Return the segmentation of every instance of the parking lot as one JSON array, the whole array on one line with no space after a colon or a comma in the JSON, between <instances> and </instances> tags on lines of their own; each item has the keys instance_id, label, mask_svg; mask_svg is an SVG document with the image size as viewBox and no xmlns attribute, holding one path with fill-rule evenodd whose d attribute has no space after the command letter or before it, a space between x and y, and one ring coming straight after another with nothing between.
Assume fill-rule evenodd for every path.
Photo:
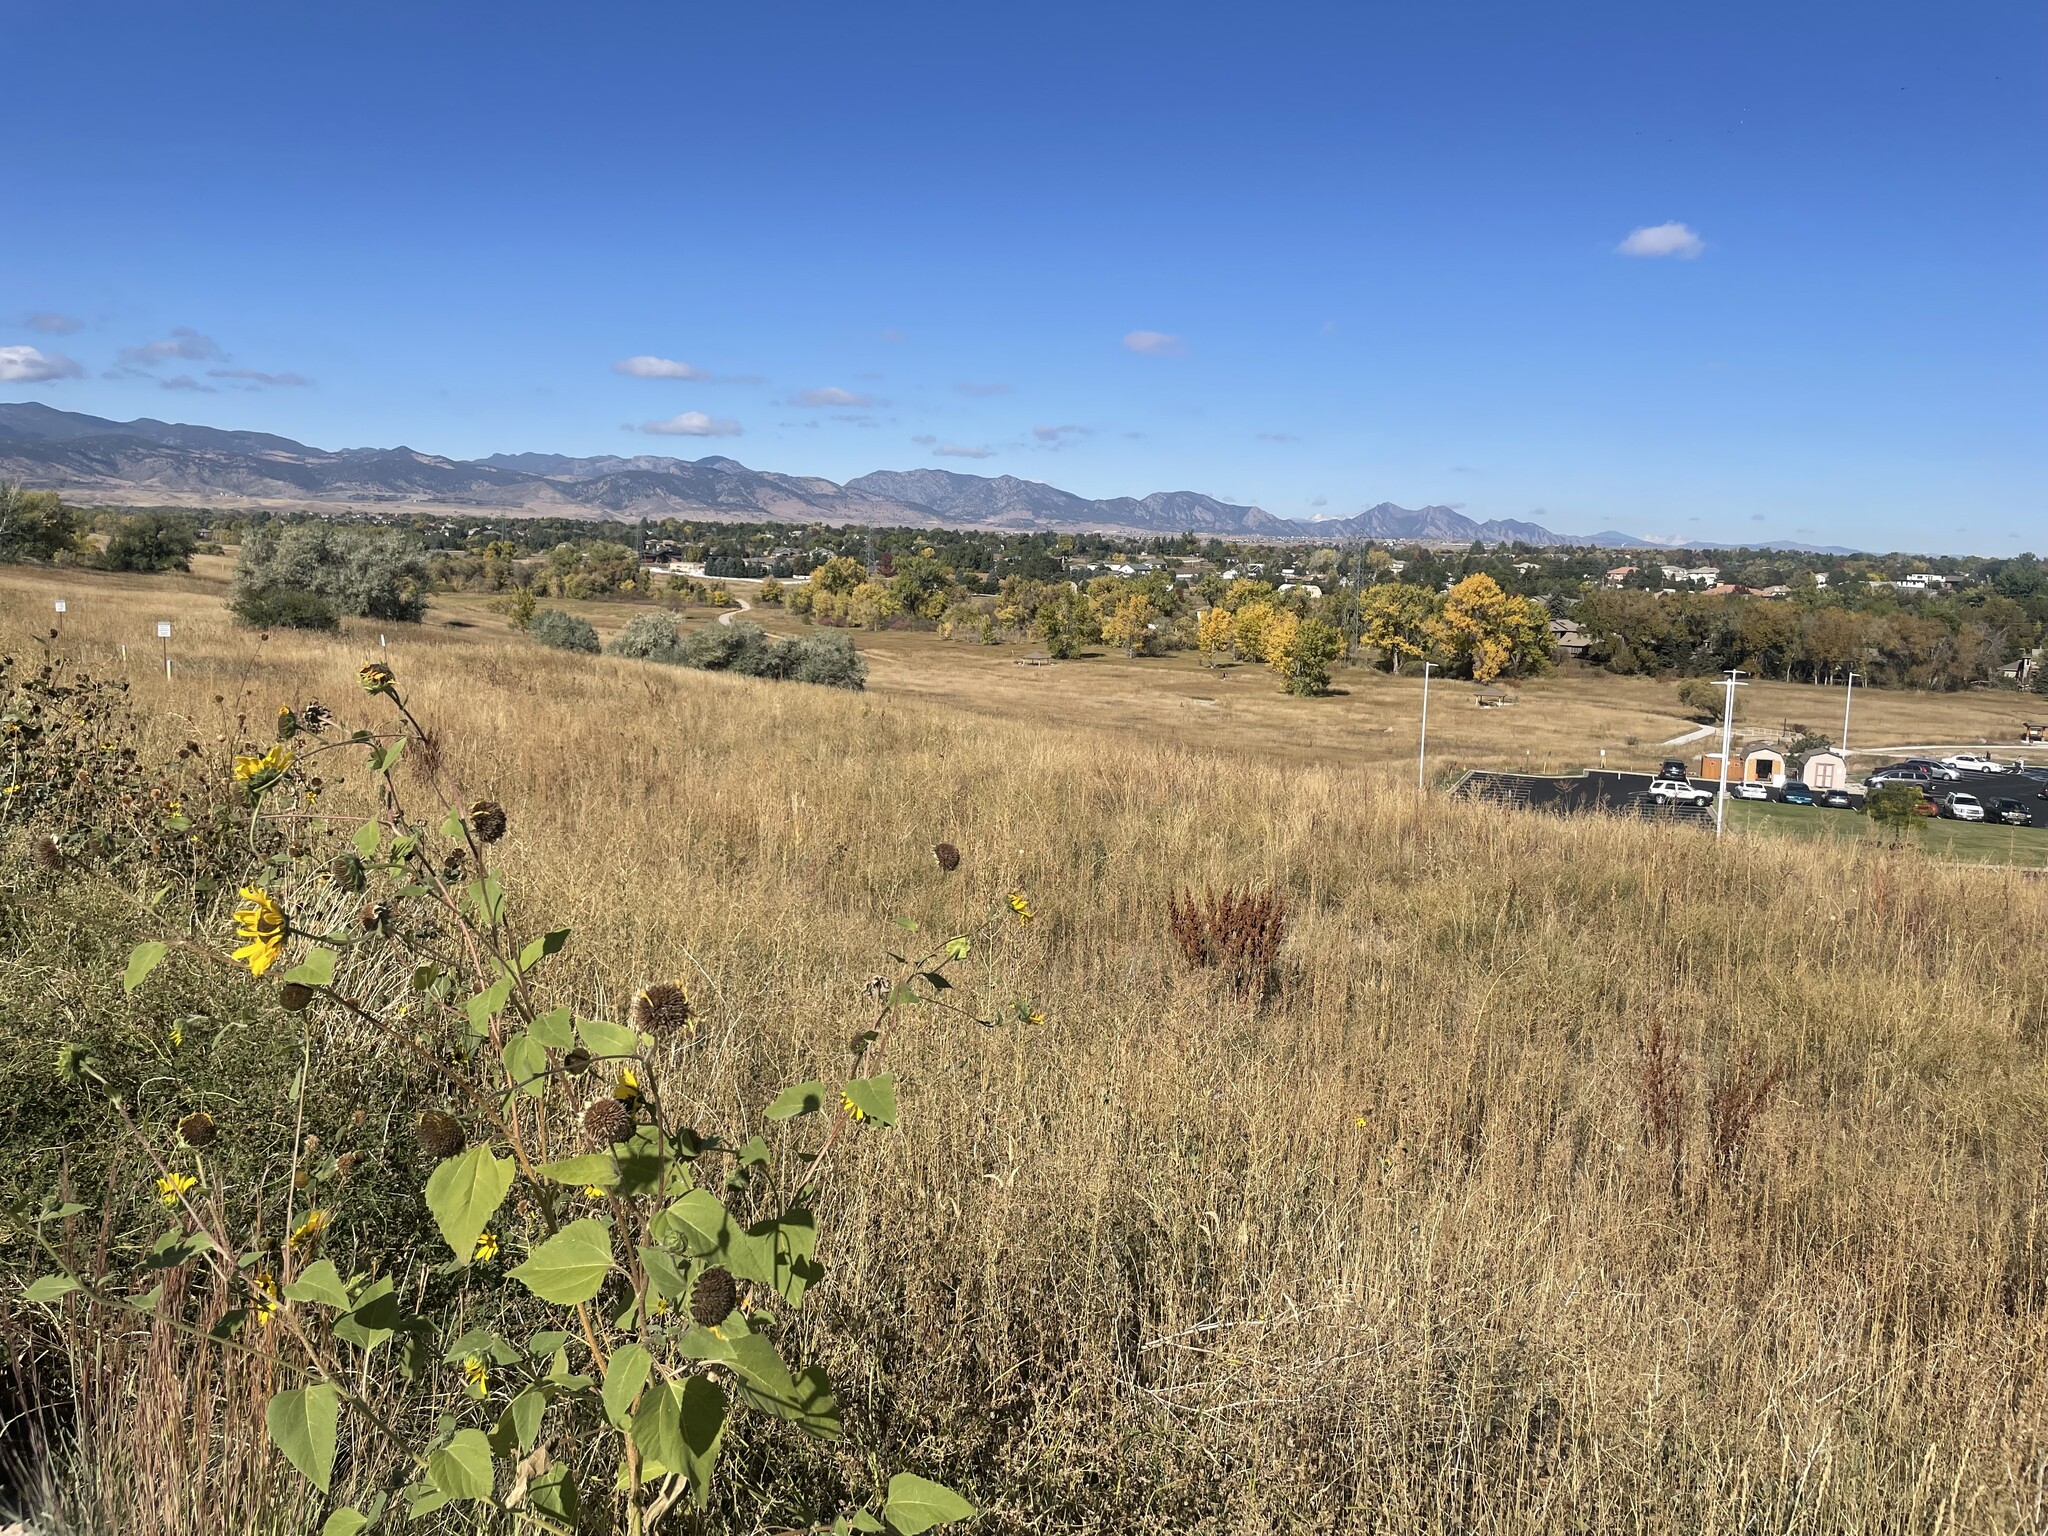
<instances>
[{"instance_id":1,"label":"parking lot","mask_svg":"<svg viewBox=\"0 0 2048 1536\"><path fill-rule=\"evenodd\" d=\"M1986 822L1964 822L1946 816L1918 819L1906 836L1929 855L1958 862L2048 866L2048 782L2011 773L1966 773L1916 786L1935 801L1955 792L1973 793L1987 809ZM1452 793L1488 804L1569 814L1584 812L1653 816L1659 819L1711 824L1714 806L1657 806L1649 797L1652 775L1599 770L1573 775L1538 775L1481 771L1468 772ZM1728 797L1726 826L1746 834L1833 838L1872 836L1872 824L1862 813L1863 778L1886 765L1881 759L1864 768L1852 786L1855 806L1845 810L1785 803L1774 788L1766 801ZM1999 799L2017 799L2035 813L2035 826L2003 825L1988 816ZM1717 787L1694 773L1689 781L1705 789Z\"/></svg>"}]
</instances>

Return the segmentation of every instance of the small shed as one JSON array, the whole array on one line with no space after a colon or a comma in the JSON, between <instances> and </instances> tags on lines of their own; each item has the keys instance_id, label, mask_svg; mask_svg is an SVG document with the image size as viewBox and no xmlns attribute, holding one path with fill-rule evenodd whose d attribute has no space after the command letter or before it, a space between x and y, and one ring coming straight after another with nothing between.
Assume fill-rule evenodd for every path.
<instances>
[{"instance_id":1,"label":"small shed","mask_svg":"<svg viewBox=\"0 0 2048 1536\"><path fill-rule=\"evenodd\" d=\"M1756 748L1745 756L1743 777L1746 782L1767 784L1773 787L1781 787L1787 782L1786 763L1782 754L1768 748Z\"/></svg>"},{"instance_id":2,"label":"small shed","mask_svg":"<svg viewBox=\"0 0 2048 1536\"><path fill-rule=\"evenodd\" d=\"M1849 781L1849 772L1846 760L1842 755L1829 751L1813 753L1805 761L1802 772L1803 779L1810 788L1821 790L1847 788Z\"/></svg>"}]
</instances>

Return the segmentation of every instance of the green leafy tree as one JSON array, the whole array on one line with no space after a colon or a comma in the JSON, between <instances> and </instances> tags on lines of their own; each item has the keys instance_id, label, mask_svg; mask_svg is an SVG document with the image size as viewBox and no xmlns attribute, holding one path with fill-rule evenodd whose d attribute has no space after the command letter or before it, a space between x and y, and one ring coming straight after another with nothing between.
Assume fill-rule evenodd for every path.
<instances>
[{"instance_id":1,"label":"green leafy tree","mask_svg":"<svg viewBox=\"0 0 2048 1536\"><path fill-rule=\"evenodd\" d=\"M16 563L27 560L47 560L76 546L78 532L76 517L55 492L25 490L17 482L0 482L0 562Z\"/></svg>"},{"instance_id":2,"label":"green leafy tree","mask_svg":"<svg viewBox=\"0 0 2048 1536\"><path fill-rule=\"evenodd\" d=\"M112 534L98 563L107 570L144 573L188 570L198 542L195 526L187 519L147 511L123 518Z\"/></svg>"},{"instance_id":3,"label":"green leafy tree","mask_svg":"<svg viewBox=\"0 0 2048 1536\"><path fill-rule=\"evenodd\" d=\"M1900 842L1915 829L1923 818L1924 813L1920 808L1925 798L1918 786L1898 783L1886 783L1871 789L1865 797L1865 812L1879 832L1892 842Z\"/></svg>"},{"instance_id":4,"label":"green leafy tree","mask_svg":"<svg viewBox=\"0 0 2048 1536\"><path fill-rule=\"evenodd\" d=\"M404 535L380 529L334 527L322 521L287 525L272 523L250 529L243 540L230 593L231 606L243 611L237 599L257 591L292 591L315 594L343 614L394 622L418 622L427 606L432 577L425 555Z\"/></svg>"}]
</instances>

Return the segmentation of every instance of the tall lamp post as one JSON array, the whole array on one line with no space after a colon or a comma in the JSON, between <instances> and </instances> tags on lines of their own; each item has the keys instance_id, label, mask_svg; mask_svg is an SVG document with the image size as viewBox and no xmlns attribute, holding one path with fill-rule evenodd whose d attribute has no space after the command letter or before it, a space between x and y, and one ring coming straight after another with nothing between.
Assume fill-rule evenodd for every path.
<instances>
[{"instance_id":1,"label":"tall lamp post","mask_svg":"<svg viewBox=\"0 0 2048 1536\"><path fill-rule=\"evenodd\" d=\"M1723 680L1724 692L1724 714L1721 749L1719 759L1719 788L1716 800L1716 840L1721 837L1724 826L1729 757L1732 747L1732 718L1735 689L1743 685L1740 671L1731 669Z\"/></svg>"},{"instance_id":2,"label":"tall lamp post","mask_svg":"<svg viewBox=\"0 0 2048 1536\"><path fill-rule=\"evenodd\" d=\"M1851 707L1853 703L1853 685L1858 675L1852 671L1848 672L1845 700L1844 720L1839 751L1847 758Z\"/></svg>"},{"instance_id":3,"label":"tall lamp post","mask_svg":"<svg viewBox=\"0 0 2048 1536\"><path fill-rule=\"evenodd\" d=\"M1421 722L1418 750L1418 800L1425 792L1425 782L1427 716L1431 662L1425 661L1424 665Z\"/></svg>"}]
</instances>

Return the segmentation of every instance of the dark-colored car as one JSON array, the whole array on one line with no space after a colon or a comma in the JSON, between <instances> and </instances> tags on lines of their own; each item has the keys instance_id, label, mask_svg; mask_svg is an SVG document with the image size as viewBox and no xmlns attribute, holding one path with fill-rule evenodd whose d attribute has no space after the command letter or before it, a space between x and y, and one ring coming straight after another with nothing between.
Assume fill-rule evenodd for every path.
<instances>
[{"instance_id":1,"label":"dark-colored car","mask_svg":"<svg viewBox=\"0 0 2048 1536\"><path fill-rule=\"evenodd\" d=\"M1819 793L1817 803L1820 807L1834 809L1855 809L1855 801L1845 788L1831 788Z\"/></svg>"},{"instance_id":2,"label":"dark-colored car","mask_svg":"<svg viewBox=\"0 0 2048 1536\"><path fill-rule=\"evenodd\" d=\"M1689 782L1689 772L1683 760L1664 760L1660 771L1656 777L1663 780L1671 780L1681 782Z\"/></svg>"},{"instance_id":3,"label":"dark-colored car","mask_svg":"<svg viewBox=\"0 0 2048 1536\"><path fill-rule=\"evenodd\" d=\"M1992 819L2004 824L2020 826L2031 826L2035 824L2035 818L2032 810L2017 800L2009 798L2000 798L1995 801L1991 809Z\"/></svg>"},{"instance_id":4,"label":"dark-colored car","mask_svg":"<svg viewBox=\"0 0 2048 1536\"><path fill-rule=\"evenodd\" d=\"M1810 807L1815 804L1814 794L1805 783L1798 781L1791 781L1784 786L1778 797L1782 803Z\"/></svg>"}]
</instances>

